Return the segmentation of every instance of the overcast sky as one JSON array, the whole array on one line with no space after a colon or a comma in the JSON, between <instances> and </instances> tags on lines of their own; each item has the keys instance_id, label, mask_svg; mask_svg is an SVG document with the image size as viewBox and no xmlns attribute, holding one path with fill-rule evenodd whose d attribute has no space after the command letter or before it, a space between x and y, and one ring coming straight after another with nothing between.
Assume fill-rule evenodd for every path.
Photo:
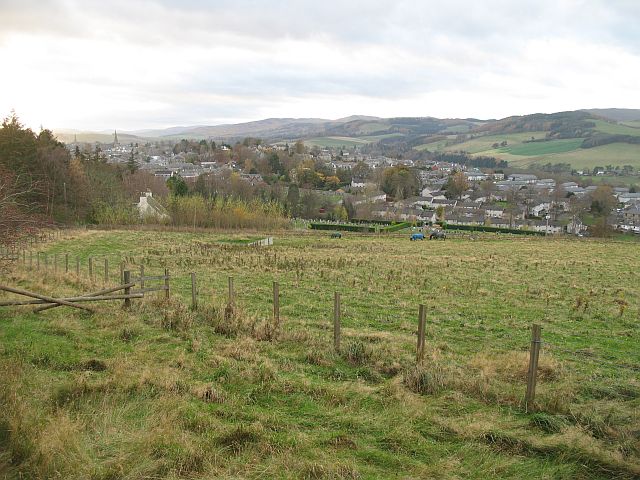
<instances>
[{"instance_id":1,"label":"overcast sky","mask_svg":"<svg viewBox=\"0 0 640 480\"><path fill-rule=\"evenodd\" d=\"M27 126L89 130L150 128L180 125L232 123L271 117L318 117L334 119L350 115L499 118L510 115L598 107L640 108L640 0L295 0L114 0L0 0L0 113L4 118L13 108Z\"/></svg>"}]
</instances>

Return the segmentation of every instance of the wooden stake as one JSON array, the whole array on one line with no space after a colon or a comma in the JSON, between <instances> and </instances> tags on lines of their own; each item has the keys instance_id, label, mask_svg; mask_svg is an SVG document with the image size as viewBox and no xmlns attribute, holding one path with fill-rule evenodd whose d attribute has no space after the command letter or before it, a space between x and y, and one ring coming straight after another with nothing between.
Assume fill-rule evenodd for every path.
<instances>
[{"instance_id":1,"label":"wooden stake","mask_svg":"<svg viewBox=\"0 0 640 480\"><path fill-rule=\"evenodd\" d=\"M67 274L69 270L69 254L67 253L65 253L65 274Z\"/></svg>"},{"instance_id":2,"label":"wooden stake","mask_svg":"<svg viewBox=\"0 0 640 480\"><path fill-rule=\"evenodd\" d=\"M531 341L529 365L527 377L527 388L525 398L525 410L528 411L534 407L536 383L537 379L537 372L541 340L541 327L537 324L532 324L532 336Z\"/></svg>"},{"instance_id":3,"label":"wooden stake","mask_svg":"<svg viewBox=\"0 0 640 480\"><path fill-rule=\"evenodd\" d=\"M197 295L196 278L196 274L193 272L191 272L191 283L192 305L192 309L195 310L197 309Z\"/></svg>"},{"instance_id":4,"label":"wooden stake","mask_svg":"<svg viewBox=\"0 0 640 480\"><path fill-rule=\"evenodd\" d=\"M234 302L234 280L232 276L228 276L228 304L233 306Z\"/></svg>"},{"instance_id":5,"label":"wooden stake","mask_svg":"<svg viewBox=\"0 0 640 480\"><path fill-rule=\"evenodd\" d=\"M131 283L130 279L131 279L130 271L126 270L128 271L124 271L124 276L123 274L125 284L129 284ZM125 309L129 309L131 305L131 302L129 298L124 299L124 307ZM125 295L130 295L131 289L130 291L130 287L126 287L124 291Z\"/></svg>"},{"instance_id":6,"label":"wooden stake","mask_svg":"<svg viewBox=\"0 0 640 480\"><path fill-rule=\"evenodd\" d=\"M164 284L165 286L165 299L169 300L170 294L169 275L169 271L166 267L164 272L165 274Z\"/></svg>"},{"instance_id":7,"label":"wooden stake","mask_svg":"<svg viewBox=\"0 0 640 480\"><path fill-rule=\"evenodd\" d=\"M337 352L340 348L341 334L341 309L340 292L334 292L334 347Z\"/></svg>"},{"instance_id":8,"label":"wooden stake","mask_svg":"<svg viewBox=\"0 0 640 480\"><path fill-rule=\"evenodd\" d=\"M273 281L273 313L274 321L276 328L279 328L280 321L279 308L279 286L278 282Z\"/></svg>"},{"instance_id":9,"label":"wooden stake","mask_svg":"<svg viewBox=\"0 0 640 480\"><path fill-rule=\"evenodd\" d=\"M418 328L417 341L416 362L417 364L422 363L424 358L425 348L425 330L426 326L425 309L424 305L420 303L419 308Z\"/></svg>"},{"instance_id":10,"label":"wooden stake","mask_svg":"<svg viewBox=\"0 0 640 480\"><path fill-rule=\"evenodd\" d=\"M142 263L140 266L140 288L143 289L144 289L145 285L144 275L145 271L144 265Z\"/></svg>"},{"instance_id":11,"label":"wooden stake","mask_svg":"<svg viewBox=\"0 0 640 480\"><path fill-rule=\"evenodd\" d=\"M90 258L89 256L88 261L89 277L91 282L93 282L93 260L91 256Z\"/></svg>"},{"instance_id":12,"label":"wooden stake","mask_svg":"<svg viewBox=\"0 0 640 480\"><path fill-rule=\"evenodd\" d=\"M80 258L78 257L76 257L76 276L79 277L80 275Z\"/></svg>"}]
</instances>

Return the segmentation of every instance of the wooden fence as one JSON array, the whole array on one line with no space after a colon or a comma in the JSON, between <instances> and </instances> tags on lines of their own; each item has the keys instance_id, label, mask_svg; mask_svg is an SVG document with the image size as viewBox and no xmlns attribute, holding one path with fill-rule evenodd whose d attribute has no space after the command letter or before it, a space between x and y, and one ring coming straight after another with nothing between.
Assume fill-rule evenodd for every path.
<instances>
[{"instance_id":1,"label":"wooden fence","mask_svg":"<svg viewBox=\"0 0 640 480\"><path fill-rule=\"evenodd\" d=\"M0 285L0 290L6 291L30 297L30 300L14 300L0 301L0 307L27 305L39 305L34 311L38 312L62 306L77 308L92 312L92 309L81 304L87 302L123 300L125 309L130 307L132 299L140 299L150 292L164 292L164 298L168 299L170 295L170 277L168 269L164 268L164 275L146 275L144 265L140 265L138 274L134 278L131 271L125 269L125 263L120 261L120 269L118 277L118 285L90 293L70 297L56 298L28 291ZM14 255L16 261L22 263L26 270L49 272L70 274L69 254L54 254L50 263L48 254L27 254L24 250ZM532 409L534 404L539 355L541 346L541 326L533 324L524 405L527 410ZM417 365L423 364L425 355L426 333L426 305L419 304L417 314L416 353L415 361ZM341 350L341 330L342 300L339 292L334 292L333 307L333 345L336 352ZM280 308L280 284L274 280L273 285L273 318L276 328L281 327ZM198 310L198 291L197 276L195 272L190 272L189 276L191 285L191 310ZM227 306L234 306L236 299L233 276L228 276ZM97 264L95 257L87 257L87 271L92 284L96 280ZM105 284L110 280L108 258L102 258L102 279ZM75 257L75 275L79 277L82 271L80 257Z\"/></svg>"}]
</instances>

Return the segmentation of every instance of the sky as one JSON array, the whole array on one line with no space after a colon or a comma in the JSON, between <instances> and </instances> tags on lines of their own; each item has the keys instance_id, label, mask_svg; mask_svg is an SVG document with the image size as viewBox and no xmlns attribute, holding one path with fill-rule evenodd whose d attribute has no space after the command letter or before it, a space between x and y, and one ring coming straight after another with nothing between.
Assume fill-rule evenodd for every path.
<instances>
[{"instance_id":1,"label":"sky","mask_svg":"<svg viewBox=\"0 0 640 480\"><path fill-rule=\"evenodd\" d=\"M640 0L627 0L249 0L0 0L0 115L5 118L13 109L25 125L35 128L94 130L130 130L187 125L212 125L281 117L316 117L334 119L356 114L378 116L431 116L443 118L501 118L512 115L592 108L640 108Z\"/></svg>"}]
</instances>

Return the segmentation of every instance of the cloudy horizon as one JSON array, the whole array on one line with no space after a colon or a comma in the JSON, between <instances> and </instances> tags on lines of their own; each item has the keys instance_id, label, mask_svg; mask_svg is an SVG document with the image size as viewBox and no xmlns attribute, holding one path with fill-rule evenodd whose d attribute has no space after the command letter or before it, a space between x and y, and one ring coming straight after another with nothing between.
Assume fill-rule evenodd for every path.
<instances>
[{"instance_id":1,"label":"cloudy horizon","mask_svg":"<svg viewBox=\"0 0 640 480\"><path fill-rule=\"evenodd\" d=\"M495 118L540 112L544 113L585 108L640 108L637 82L640 77L640 2L628 0L451 1L292 1L263 2L248 0L197 1L149 0L140 2L56 0L0 0L0 60L7 69L0 79L0 114L4 117L13 109L28 127L69 128L80 130L134 130L187 125L214 125L279 117L335 119L352 115L393 116L431 116L443 118Z\"/></svg>"}]
</instances>

